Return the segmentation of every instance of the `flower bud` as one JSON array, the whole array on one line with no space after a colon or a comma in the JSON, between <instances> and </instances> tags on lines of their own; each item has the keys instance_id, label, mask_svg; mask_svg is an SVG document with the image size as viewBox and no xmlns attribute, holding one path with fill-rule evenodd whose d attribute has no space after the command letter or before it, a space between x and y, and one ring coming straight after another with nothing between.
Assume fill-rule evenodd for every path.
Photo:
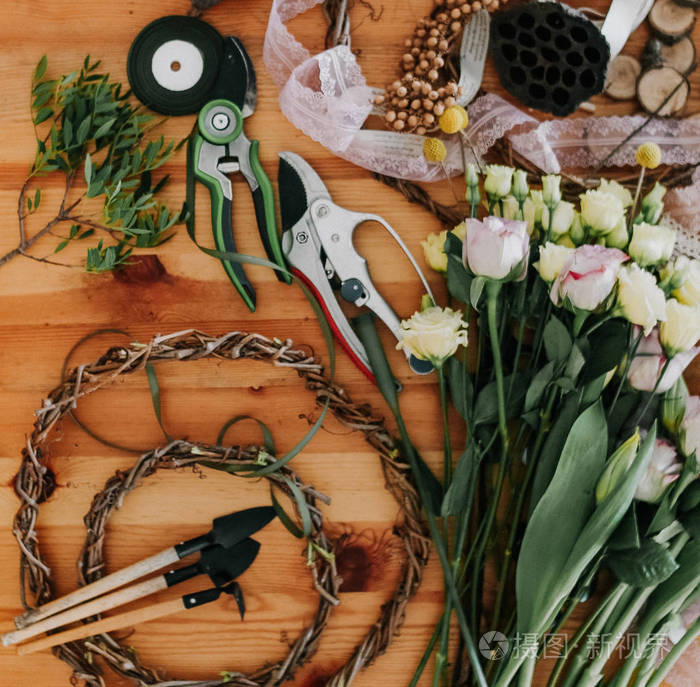
<instances>
[{"instance_id":1,"label":"flower bud","mask_svg":"<svg viewBox=\"0 0 700 687\"><path fill-rule=\"evenodd\" d=\"M441 367L444 362L455 353L459 345L467 346L467 323L462 320L462 311L455 311L450 308L441 308L436 305L416 313L410 318L401 322L400 327L400 338L396 346L397 349L406 351L422 360L428 360L437 368Z\"/></svg>"},{"instance_id":2,"label":"flower bud","mask_svg":"<svg viewBox=\"0 0 700 687\"><path fill-rule=\"evenodd\" d=\"M680 475L683 466L677 459L677 453L673 444L663 439L657 439L655 443L650 461L644 474L637 486L634 496L637 500L649 503L658 503L667 489Z\"/></svg>"},{"instance_id":3,"label":"flower bud","mask_svg":"<svg viewBox=\"0 0 700 687\"><path fill-rule=\"evenodd\" d=\"M674 292L682 288L691 270L691 260L685 256L680 256L673 261L669 261L659 269L660 286L670 292ZM685 302L678 292L673 294L679 302ZM695 303L684 303L691 305Z\"/></svg>"},{"instance_id":4,"label":"flower bud","mask_svg":"<svg viewBox=\"0 0 700 687\"><path fill-rule=\"evenodd\" d=\"M651 224L657 224L662 214L664 207L663 198L667 189L657 181L650 192L644 196L641 202L641 211L637 218L634 219L636 223L638 219Z\"/></svg>"},{"instance_id":5,"label":"flower bud","mask_svg":"<svg viewBox=\"0 0 700 687\"><path fill-rule=\"evenodd\" d=\"M676 435L679 431L686 412L686 403L689 396L687 386L681 375L671 388L665 392L661 405L661 413L663 425L672 435Z\"/></svg>"},{"instance_id":6,"label":"flower bud","mask_svg":"<svg viewBox=\"0 0 700 687\"><path fill-rule=\"evenodd\" d=\"M512 184L512 178L515 170L511 167L502 165L488 165L486 169L487 173L484 183L484 188L491 200L498 200L506 197L510 192Z\"/></svg>"},{"instance_id":7,"label":"flower bud","mask_svg":"<svg viewBox=\"0 0 700 687\"><path fill-rule=\"evenodd\" d=\"M700 398L697 396L689 396L686 401L686 406L682 422L680 426L680 442L683 453L690 458L695 452L696 458L700 458Z\"/></svg>"},{"instance_id":8,"label":"flower bud","mask_svg":"<svg viewBox=\"0 0 700 687\"><path fill-rule=\"evenodd\" d=\"M576 214L573 203L562 201L554 208L551 230L551 238L555 239L560 236L568 232L574 220ZM549 228L549 223L550 211L547 205L545 204L542 211L542 227L546 232Z\"/></svg>"},{"instance_id":9,"label":"flower bud","mask_svg":"<svg viewBox=\"0 0 700 687\"><path fill-rule=\"evenodd\" d=\"M548 242L540 249L539 261L533 265L543 280L549 283L553 282L560 273L574 249Z\"/></svg>"},{"instance_id":10,"label":"flower bud","mask_svg":"<svg viewBox=\"0 0 700 687\"><path fill-rule=\"evenodd\" d=\"M521 169L517 169L514 174L513 179L511 193L519 203L523 203L528 195L529 189L527 181L527 173Z\"/></svg>"},{"instance_id":11,"label":"flower bud","mask_svg":"<svg viewBox=\"0 0 700 687\"><path fill-rule=\"evenodd\" d=\"M622 267L618 275L618 299L615 311L620 314L631 323L643 327L645 335L648 335L658 322L666 318L666 302L664 292L659 288L653 275L635 264Z\"/></svg>"},{"instance_id":12,"label":"flower bud","mask_svg":"<svg viewBox=\"0 0 700 687\"><path fill-rule=\"evenodd\" d=\"M473 163L468 163L467 168L465 174L465 181L467 186L470 187L478 186L479 182L479 177L478 173L477 168Z\"/></svg>"},{"instance_id":13,"label":"flower bud","mask_svg":"<svg viewBox=\"0 0 700 687\"><path fill-rule=\"evenodd\" d=\"M636 457L640 442L639 430L637 429L634 434L623 443L618 448L608 460L605 468L596 486L596 502L600 503L610 495L622 481L633 464Z\"/></svg>"},{"instance_id":14,"label":"flower bud","mask_svg":"<svg viewBox=\"0 0 700 687\"><path fill-rule=\"evenodd\" d=\"M642 266L654 266L667 261L671 257L676 240L676 232L670 228L659 225L655 226L645 222L634 225L632 239L629 245L628 252L635 261Z\"/></svg>"},{"instance_id":15,"label":"flower bud","mask_svg":"<svg viewBox=\"0 0 700 687\"><path fill-rule=\"evenodd\" d=\"M674 299L669 299L666 304L666 319L660 324L660 340L663 347L668 356L672 357L678 353L687 351L694 347L700 336L700 308L682 304Z\"/></svg>"},{"instance_id":16,"label":"flower bud","mask_svg":"<svg viewBox=\"0 0 700 687\"><path fill-rule=\"evenodd\" d=\"M560 188L561 177L558 175L551 174L542 176L542 195L545 206L551 209L557 207L561 201L562 198Z\"/></svg>"},{"instance_id":17,"label":"flower bud","mask_svg":"<svg viewBox=\"0 0 700 687\"><path fill-rule=\"evenodd\" d=\"M494 212L495 216L502 217L506 219L513 220L520 219L520 210L518 202L513 195L509 195L494 205ZM503 212L501 215L501 203L503 206Z\"/></svg>"},{"instance_id":18,"label":"flower bud","mask_svg":"<svg viewBox=\"0 0 700 687\"><path fill-rule=\"evenodd\" d=\"M677 278L683 283L673 291L673 296L680 302L686 305L700 307L700 261L696 259L691 259L686 263L681 257L676 261L677 271L681 272Z\"/></svg>"},{"instance_id":19,"label":"flower bud","mask_svg":"<svg viewBox=\"0 0 700 687\"><path fill-rule=\"evenodd\" d=\"M629 235L626 220L624 216L621 216L617 226L608 234L603 238L606 246L622 250L626 249L629 241Z\"/></svg>"},{"instance_id":20,"label":"flower bud","mask_svg":"<svg viewBox=\"0 0 700 687\"><path fill-rule=\"evenodd\" d=\"M421 245L423 249L426 262L434 271L441 273L445 273L447 269L447 264L448 258L444 251L444 248L447 235L447 230L440 231L442 232L428 234L425 240L421 241Z\"/></svg>"},{"instance_id":21,"label":"flower bud","mask_svg":"<svg viewBox=\"0 0 700 687\"><path fill-rule=\"evenodd\" d=\"M571 238L575 245L579 246L584 242L585 238L585 231L581 219L580 213L576 212L570 228L568 232Z\"/></svg>"}]
</instances>

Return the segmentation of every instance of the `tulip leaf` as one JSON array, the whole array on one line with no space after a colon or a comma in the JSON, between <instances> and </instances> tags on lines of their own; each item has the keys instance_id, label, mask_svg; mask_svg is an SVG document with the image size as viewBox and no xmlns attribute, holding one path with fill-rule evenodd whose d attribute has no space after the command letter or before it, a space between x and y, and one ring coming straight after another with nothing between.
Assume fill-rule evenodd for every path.
<instances>
[{"instance_id":1,"label":"tulip leaf","mask_svg":"<svg viewBox=\"0 0 700 687\"><path fill-rule=\"evenodd\" d=\"M577 540L595 506L595 487L605 462L607 447L607 431L602 403L598 402L582 413L573 425L569 433L553 478L533 512L526 529L516 572L517 620L519 632L532 632L538 630L544 615L550 616L550 600Z\"/></svg>"},{"instance_id":2,"label":"tulip leaf","mask_svg":"<svg viewBox=\"0 0 700 687\"><path fill-rule=\"evenodd\" d=\"M462 453L456 466L452 480L443 499L440 513L442 517L446 517L457 514L464 508L473 487L471 483L471 477L474 473L474 464L477 459L476 451L474 447L474 443L471 440L466 450Z\"/></svg>"},{"instance_id":3,"label":"tulip leaf","mask_svg":"<svg viewBox=\"0 0 700 687\"><path fill-rule=\"evenodd\" d=\"M551 316L544 329L544 342L547 358L552 361L564 361L568 357L572 347L572 339L566 326L555 316Z\"/></svg>"},{"instance_id":4,"label":"tulip leaf","mask_svg":"<svg viewBox=\"0 0 700 687\"><path fill-rule=\"evenodd\" d=\"M666 546L651 540L647 540L638 548L630 548L612 552L606 559L607 564L619 581L635 587L644 587L655 586L668 578L678 569L678 565Z\"/></svg>"},{"instance_id":5,"label":"tulip leaf","mask_svg":"<svg viewBox=\"0 0 700 687\"><path fill-rule=\"evenodd\" d=\"M451 398L456 409L462 418L466 420L469 418L473 401L473 388L471 380L467 372L465 365L453 356L446 362L446 375Z\"/></svg>"},{"instance_id":6,"label":"tulip leaf","mask_svg":"<svg viewBox=\"0 0 700 687\"><path fill-rule=\"evenodd\" d=\"M496 422L498 415L498 398L496 382L494 381L484 386L478 395L475 404L473 422L474 426ZM513 417L520 414L528 390L529 374L525 372L518 372L504 377L504 389L511 389L511 393L506 397L506 417Z\"/></svg>"}]
</instances>

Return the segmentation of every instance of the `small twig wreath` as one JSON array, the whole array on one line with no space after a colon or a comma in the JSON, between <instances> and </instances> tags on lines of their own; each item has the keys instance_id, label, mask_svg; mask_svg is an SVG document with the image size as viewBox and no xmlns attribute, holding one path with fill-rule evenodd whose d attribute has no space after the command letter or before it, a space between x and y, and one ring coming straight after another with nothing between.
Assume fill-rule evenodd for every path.
<instances>
[{"instance_id":1,"label":"small twig wreath","mask_svg":"<svg viewBox=\"0 0 700 687\"><path fill-rule=\"evenodd\" d=\"M347 393L327 377L317 359L286 341L236 331L217 338L191 330L155 338L148 344L112 347L94 363L77 367L46 397L24 451L14 488L22 503L16 514L13 531L21 550L20 598L27 609L27 586L38 606L52 599L51 571L42 558L36 525L40 505L55 489L55 477L44 463L46 438L57 423L74 408L79 399L111 383L119 376L141 370L147 365L169 360L186 361L212 357L231 360L258 360L293 369L305 380L307 389L315 393L317 405L327 405L338 420L351 429L361 431L380 456L387 488L401 506L402 520L394 527L407 553L393 598L383 605L378 618L350 658L325 684L334 687L350 684L355 675L386 650L404 621L406 606L419 587L430 547L421 514L420 501L410 476L410 468L400 458L390 434L368 404L354 403ZM294 643L285 661L268 666L251 675L234 674L203 681L162 681L155 671L141 664L132 649L122 646L111 635L101 635L99 643L89 639L54 648L54 653L73 668L73 681L82 680L90 687L105 687L101 669L91 658L98 653L112 669L141 685L191 687L251 687L277 685L288 679L315 651L340 584L331 557L323 554L332 550L323 533L321 515L315 503L323 497L300 480L286 465L267 477L289 495L289 479L301 491L312 515L311 541L320 548L311 572L321 598L313 622ZM233 464L259 460L258 448L229 448L175 441L165 447L144 454L129 472L116 474L95 498L85 520L89 533L81 559L83 581L88 582L101 576L105 524L110 512L140 480L158 470L205 463Z\"/></svg>"}]
</instances>

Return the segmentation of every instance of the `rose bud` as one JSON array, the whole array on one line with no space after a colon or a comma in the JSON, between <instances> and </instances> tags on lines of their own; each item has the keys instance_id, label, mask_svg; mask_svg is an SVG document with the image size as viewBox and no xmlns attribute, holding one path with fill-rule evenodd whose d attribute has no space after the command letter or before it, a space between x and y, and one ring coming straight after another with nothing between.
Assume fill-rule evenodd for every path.
<instances>
[{"instance_id":1,"label":"rose bud","mask_svg":"<svg viewBox=\"0 0 700 687\"><path fill-rule=\"evenodd\" d=\"M678 301L686 305L695 306L700 306L700 261L696 259L690 259L679 257L675 263L675 270L673 276L674 281L678 281L680 285L674 288L673 295Z\"/></svg>"},{"instance_id":2,"label":"rose bud","mask_svg":"<svg viewBox=\"0 0 700 687\"><path fill-rule=\"evenodd\" d=\"M615 196L621 201L624 208L632 206L633 202L633 197L630 191L616 181L614 180L601 179L600 184L597 188L597 190L609 193Z\"/></svg>"},{"instance_id":3,"label":"rose bud","mask_svg":"<svg viewBox=\"0 0 700 687\"><path fill-rule=\"evenodd\" d=\"M623 443L617 449L608 460L605 468L596 486L596 502L600 503L611 494L620 483L634 462L636 457L640 442L639 430L637 428L634 434Z\"/></svg>"},{"instance_id":4,"label":"rose bud","mask_svg":"<svg viewBox=\"0 0 700 687\"><path fill-rule=\"evenodd\" d=\"M666 301L664 293L661 288L657 285L655 277L649 272L640 268L636 263L622 267L618 275L618 283L617 302L614 314L620 314L631 323L643 327L645 335L648 335L658 322L666 319Z\"/></svg>"},{"instance_id":5,"label":"rose bud","mask_svg":"<svg viewBox=\"0 0 700 687\"><path fill-rule=\"evenodd\" d=\"M680 444L683 452L686 456L690 456L695 453L696 457L700 457L700 397L696 396L689 396L686 400L684 416L680 426Z\"/></svg>"},{"instance_id":6,"label":"rose bud","mask_svg":"<svg viewBox=\"0 0 700 687\"><path fill-rule=\"evenodd\" d=\"M632 237L628 250L631 257L641 266L655 266L670 259L676 240L676 231L664 226L642 223L634 225Z\"/></svg>"},{"instance_id":7,"label":"rose bud","mask_svg":"<svg viewBox=\"0 0 700 687\"><path fill-rule=\"evenodd\" d=\"M606 235L613 231L624 217L625 213L622 201L612 193L596 189L590 190L580 196L582 222L594 235Z\"/></svg>"},{"instance_id":8,"label":"rose bud","mask_svg":"<svg viewBox=\"0 0 700 687\"><path fill-rule=\"evenodd\" d=\"M575 250L566 246L558 245L548 242L540 250L539 261L533 265L540 275L543 280L549 283L553 282L560 273L568 259Z\"/></svg>"},{"instance_id":9,"label":"rose bud","mask_svg":"<svg viewBox=\"0 0 700 687\"><path fill-rule=\"evenodd\" d=\"M551 238L555 239L568 232L575 218L576 214L574 206L571 202L561 201L556 207L553 213L553 217L551 229ZM550 211L545 203L542 212L541 223L546 232L549 228L549 219Z\"/></svg>"},{"instance_id":10,"label":"rose bud","mask_svg":"<svg viewBox=\"0 0 700 687\"><path fill-rule=\"evenodd\" d=\"M650 461L646 471L638 485L634 495L635 499L649 503L658 503L661 499L668 486L678 478L682 469L682 464L678 462L675 447L669 441L662 439L657 439L655 443Z\"/></svg>"},{"instance_id":11,"label":"rose bud","mask_svg":"<svg viewBox=\"0 0 700 687\"><path fill-rule=\"evenodd\" d=\"M513 175L515 171L514 168L502 165L489 165L485 168L487 173L484 183L484 189L492 200L496 200L501 199L509 195L511 188Z\"/></svg>"},{"instance_id":12,"label":"rose bud","mask_svg":"<svg viewBox=\"0 0 700 687\"><path fill-rule=\"evenodd\" d=\"M669 299L666 304L666 317L660 326L660 341L667 354L672 357L678 353L690 350L700 338L700 308L682 304L674 299Z\"/></svg>"}]
</instances>

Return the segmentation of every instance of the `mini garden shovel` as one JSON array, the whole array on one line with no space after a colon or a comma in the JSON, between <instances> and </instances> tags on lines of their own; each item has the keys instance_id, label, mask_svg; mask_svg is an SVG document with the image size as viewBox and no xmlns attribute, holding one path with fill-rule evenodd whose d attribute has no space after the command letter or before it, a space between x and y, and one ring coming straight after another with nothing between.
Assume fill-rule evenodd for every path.
<instances>
[{"instance_id":1,"label":"mini garden shovel","mask_svg":"<svg viewBox=\"0 0 700 687\"><path fill-rule=\"evenodd\" d=\"M215 601L224 593L232 595L236 600L242 619L244 611L240 587L237 582L232 582L222 588L216 587L185 595L180 598L151 605L146 607L107 618L59 633L53 634L38 640L17 646L17 655L31 654L61 644L132 626L199 606Z\"/></svg>"},{"instance_id":2,"label":"mini garden shovel","mask_svg":"<svg viewBox=\"0 0 700 687\"><path fill-rule=\"evenodd\" d=\"M91 617L170 587L201 574L207 574L214 585L221 588L233 581L251 565L259 550L260 544L254 540L248 538L228 549L219 546L215 546L204 549L198 562L166 573L84 603L2 636L2 646L9 646L26 640L53 629L65 626L76 621Z\"/></svg>"},{"instance_id":3,"label":"mini garden shovel","mask_svg":"<svg viewBox=\"0 0 700 687\"><path fill-rule=\"evenodd\" d=\"M229 548L256 532L269 523L275 515L275 510L271 507L267 506L248 509L217 518L213 522L213 529L208 533L183 542L96 581L64 596L54 600L15 618L15 625L20 629L110 591L174 563L203 549L216 545Z\"/></svg>"}]
</instances>

